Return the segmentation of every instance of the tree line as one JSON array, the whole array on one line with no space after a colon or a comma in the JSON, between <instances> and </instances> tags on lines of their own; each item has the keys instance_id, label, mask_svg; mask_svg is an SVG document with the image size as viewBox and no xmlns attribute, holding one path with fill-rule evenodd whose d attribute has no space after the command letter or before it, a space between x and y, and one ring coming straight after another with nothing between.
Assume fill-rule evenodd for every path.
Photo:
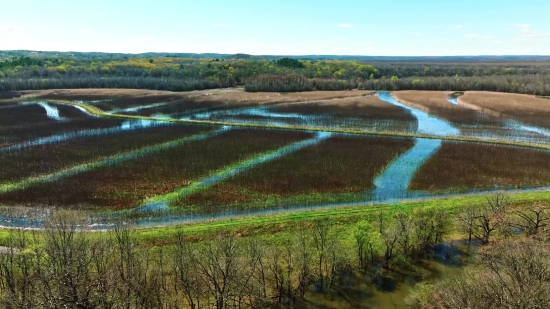
<instances>
[{"instance_id":1,"label":"tree line","mask_svg":"<svg viewBox=\"0 0 550 309\"><path fill-rule=\"evenodd\" d=\"M369 221L357 222L350 235L328 221L305 222L289 234L268 240L260 237L240 237L236 234L222 233L213 238L196 242L194 236L180 233L170 243L157 247L144 247L131 229L121 224L107 234L89 233L81 231L84 222L67 213L59 213L50 219L43 232L11 230L5 244L8 248L0 256L0 300L4 308L244 308L299 307L313 290L326 293L345 285L351 273L359 272L367 276L375 276L398 267L413 268L434 253L435 246L447 240L450 233L461 232L469 239L497 248L502 239L521 232L533 239L545 239L550 221L550 208L545 204L535 204L525 207L512 207L507 195L497 194L488 198L485 204L465 208L453 214L434 208L392 214L381 212ZM443 308L477 308L453 306L474 291L479 295L491 292L493 298L520 299L525 292L538 293L530 302L540 305L521 308L544 308L550 306L550 292L536 288L550 285L550 266L543 254L550 253L547 241L532 241L528 246L518 245L509 250L487 250L472 269L468 268L461 277L452 278L425 289L424 297L417 296L412 303L419 308L437 303ZM469 280L472 270L487 272L487 276ZM513 276L526 274L539 276L516 280ZM506 271L506 282L500 282L497 275ZM491 283L482 290L479 285Z\"/></svg>"},{"instance_id":2,"label":"tree line","mask_svg":"<svg viewBox=\"0 0 550 309\"><path fill-rule=\"evenodd\" d=\"M21 56L0 61L0 91L88 87L114 88L119 87L183 91L219 87L245 86L248 91L293 91L363 89L384 90L407 90L411 89L432 90L483 90L513 92L541 95L550 95L547 85L550 74L550 64L544 61L462 62L443 61L421 62L376 62L366 63L361 60L333 60L311 59L243 57L223 58L161 57L157 55L134 57L115 55L91 55L87 58L62 56L41 57ZM274 83L277 78L280 84Z\"/></svg>"}]
</instances>

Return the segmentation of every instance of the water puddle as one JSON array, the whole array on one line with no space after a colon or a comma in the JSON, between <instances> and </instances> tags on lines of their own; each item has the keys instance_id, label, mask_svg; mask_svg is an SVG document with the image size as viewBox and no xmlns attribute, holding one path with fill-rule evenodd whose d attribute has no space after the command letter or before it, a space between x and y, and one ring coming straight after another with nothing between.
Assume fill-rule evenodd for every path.
<instances>
[{"instance_id":1,"label":"water puddle","mask_svg":"<svg viewBox=\"0 0 550 309\"><path fill-rule=\"evenodd\" d=\"M522 131L534 133L542 135L546 137L550 137L550 130L548 129L538 127L530 126L523 124L517 121L511 120L507 120L505 123L506 126L513 129L518 130L522 130Z\"/></svg>"},{"instance_id":2,"label":"water puddle","mask_svg":"<svg viewBox=\"0 0 550 309\"><path fill-rule=\"evenodd\" d=\"M202 190L261 164L274 160L309 146L315 145L331 136L331 133L323 132L319 132L314 138L292 144L239 163L235 164L191 184L166 195L154 197L148 202L146 200L145 205L134 209L139 212L148 212L166 209L174 201Z\"/></svg>"},{"instance_id":3,"label":"water puddle","mask_svg":"<svg viewBox=\"0 0 550 309\"><path fill-rule=\"evenodd\" d=\"M458 97L456 96L449 96L448 98L448 102L455 105L459 105L458 101Z\"/></svg>"},{"instance_id":4,"label":"water puddle","mask_svg":"<svg viewBox=\"0 0 550 309\"><path fill-rule=\"evenodd\" d=\"M55 181L64 178L95 169L120 163L126 161L132 160L147 156L165 150L177 147L185 143L196 141L203 140L221 133L227 131L230 127L222 127L221 129L214 131L195 135L156 145L149 146L138 150L125 153L120 155L116 155L100 161L74 166L64 170L53 173L30 178L19 182L3 185L0 186L0 194L20 190L43 183Z\"/></svg>"},{"instance_id":5,"label":"water puddle","mask_svg":"<svg viewBox=\"0 0 550 309\"><path fill-rule=\"evenodd\" d=\"M67 121L67 119L60 116L59 114L59 110L55 107L52 106L47 103L43 102L36 103L44 108L46 112L48 118L61 122L63 121Z\"/></svg>"}]
</instances>

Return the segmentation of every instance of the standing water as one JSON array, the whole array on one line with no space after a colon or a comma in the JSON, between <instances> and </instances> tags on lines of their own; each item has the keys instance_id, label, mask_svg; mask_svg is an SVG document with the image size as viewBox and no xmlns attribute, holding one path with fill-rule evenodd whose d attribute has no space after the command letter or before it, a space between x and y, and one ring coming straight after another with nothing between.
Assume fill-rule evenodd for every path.
<instances>
[{"instance_id":1,"label":"standing water","mask_svg":"<svg viewBox=\"0 0 550 309\"><path fill-rule=\"evenodd\" d=\"M45 109L48 118L58 121L65 121L67 120L59 115L59 111L57 108L50 105L49 104L44 102L37 103Z\"/></svg>"},{"instance_id":2,"label":"standing water","mask_svg":"<svg viewBox=\"0 0 550 309\"><path fill-rule=\"evenodd\" d=\"M309 146L315 145L333 135L327 132L319 132L315 137L304 141L294 143L264 154L255 157L228 167L220 171L195 182L185 187L179 189L174 192L161 196L154 197L144 205L135 209L136 211L143 212L157 211L167 208L171 202L181 198L192 194L209 187L261 164L274 160Z\"/></svg>"},{"instance_id":3,"label":"standing water","mask_svg":"<svg viewBox=\"0 0 550 309\"><path fill-rule=\"evenodd\" d=\"M388 166L374 181L375 188L373 192L375 200L388 200L405 197L409 195L408 187L417 170L440 148L442 141L437 139L426 139L418 138L414 147L391 162ZM417 133L441 136L456 135L460 134L459 130L454 127L450 124L426 113L398 102L389 92L380 92L379 95L381 100L408 110L418 121Z\"/></svg>"}]
</instances>

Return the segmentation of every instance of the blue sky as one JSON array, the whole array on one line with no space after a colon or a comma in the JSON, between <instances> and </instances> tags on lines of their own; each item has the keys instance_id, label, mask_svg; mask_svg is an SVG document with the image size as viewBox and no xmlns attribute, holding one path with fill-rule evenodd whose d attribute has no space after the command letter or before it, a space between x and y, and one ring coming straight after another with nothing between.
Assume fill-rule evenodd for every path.
<instances>
[{"instance_id":1,"label":"blue sky","mask_svg":"<svg viewBox=\"0 0 550 309\"><path fill-rule=\"evenodd\" d=\"M364 0L315 1L305 0L203 0L199 1L181 0L130 1L124 0L0 0L0 50L23 49L58 51L91 51L135 53L150 52L236 53L290 55L316 54L406 56L433 55L550 55L550 1L546 0L389 0L382 1Z\"/></svg>"}]
</instances>

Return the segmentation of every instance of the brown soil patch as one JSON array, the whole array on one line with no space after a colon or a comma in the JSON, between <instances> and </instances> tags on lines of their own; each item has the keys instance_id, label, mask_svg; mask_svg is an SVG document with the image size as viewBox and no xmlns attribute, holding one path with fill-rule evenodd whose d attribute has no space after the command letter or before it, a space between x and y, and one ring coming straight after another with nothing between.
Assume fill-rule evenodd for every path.
<instances>
[{"instance_id":1,"label":"brown soil patch","mask_svg":"<svg viewBox=\"0 0 550 309\"><path fill-rule=\"evenodd\" d=\"M480 110L500 114L505 117L518 120L525 123L532 125L550 128L550 100L544 98L540 98L528 95L490 92L469 91L463 96L459 97L459 103L471 106Z\"/></svg>"},{"instance_id":2,"label":"brown soil patch","mask_svg":"<svg viewBox=\"0 0 550 309\"><path fill-rule=\"evenodd\" d=\"M550 184L550 152L516 147L481 144L444 142L439 151L426 162L419 170L411 182L410 189L417 190L432 190L439 191L477 189L486 189L498 187L509 187L544 186Z\"/></svg>"}]
</instances>

